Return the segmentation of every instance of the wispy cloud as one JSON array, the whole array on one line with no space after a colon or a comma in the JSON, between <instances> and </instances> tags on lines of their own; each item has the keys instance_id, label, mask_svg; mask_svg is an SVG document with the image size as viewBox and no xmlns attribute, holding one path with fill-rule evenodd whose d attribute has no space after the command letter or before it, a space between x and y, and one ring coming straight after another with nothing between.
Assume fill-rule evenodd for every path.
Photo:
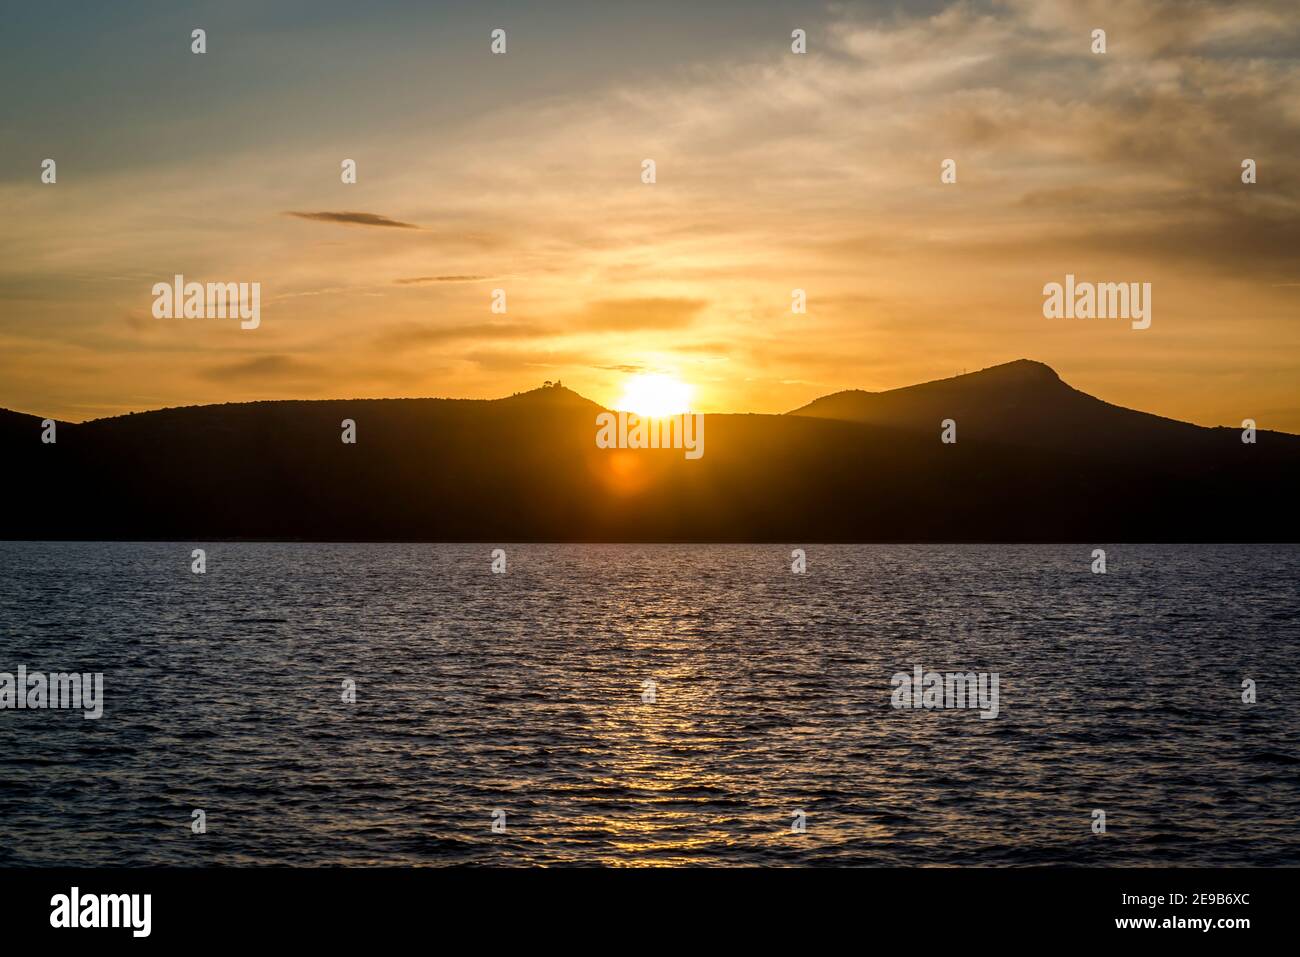
<instances>
[{"instance_id":1,"label":"wispy cloud","mask_svg":"<svg viewBox=\"0 0 1300 957\"><path fill-rule=\"evenodd\" d=\"M0 404L32 406L29 369L70 363L95 343L111 372L45 390L70 405L136 401L136 381L173 403L251 393L307 370L286 357L309 356L330 371L321 388L389 394L434 382L443 395L492 396L533 385L532 372L543 364L595 399L611 399L628 371L653 368L699 378L702 408L782 411L839 388L885 389L1021 356L1042 358L1073 383L1117 402L1207 423L1239 422L1246 409L1291 409L1280 426L1300 431L1300 326L1294 326L1295 249L1300 246L1300 179L1288 172L1300 149L1300 23L1291 0L964 0L902 3L828 4L808 20L809 54L797 57L777 37L713 46L655 46L661 69L626 73L589 68L580 83L556 74L534 88L490 65L483 105L435 127L367 113L365 179L357 187L338 184L339 149L316 134L277 128L278 152L305 174L267 185L265 149L131 169L97 181L94 165L76 165L77 203L63 184L40 192L0 180L0 207L16 211L0 239L0 331L40 353L22 360L0 349ZM238 348L266 350L266 363L212 367L212 349L231 347L224 329L148 319L150 278L180 273L263 280L264 325ZM1096 325L1044 322L1038 290L1067 271L1102 279L1154 281L1157 317L1145 340ZM509 316L491 314L487 281L508 291ZM356 96L376 99L381 83L357 76ZM1239 163L1258 160L1259 183L1241 184ZM1107 29L1109 53L1090 53L1090 32ZM640 183L640 161L657 160L658 183ZM956 160L958 183L940 184L939 163ZM401 212L404 219L337 208L340 203ZM791 314L791 289L806 290L808 313ZM81 276L140 276L131 282L69 282ZM159 201L147 210L134 199L145 189ZM244 100L278 91L270 78ZM388 60L390 79L410 65ZM303 221L357 228L307 229ZM557 28L573 10L556 4ZM451 69L421 57L421 70ZM1226 377L1233 388L1203 388Z\"/></svg>"},{"instance_id":2,"label":"wispy cloud","mask_svg":"<svg viewBox=\"0 0 1300 957\"><path fill-rule=\"evenodd\" d=\"M478 275L447 275L443 276L426 276L403 278L399 278L393 281L399 285L415 285L445 283L469 283L485 281L493 277Z\"/></svg>"},{"instance_id":3,"label":"wispy cloud","mask_svg":"<svg viewBox=\"0 0 1300 957\"><path fill-rule=\"evenodd\" d=\"M628 298L596 301L587 305L576 319L576 326L589 331L622 331L652 329L680 329L691 325L707 304L706 300L685 298Z\"/></svg>"},{"instance_id":4,"label":"wispy cloud","mask_svg":"<svg viewBox=\"0 0 1300 957\"><path fill-rule=\"evenodd\" d=\"M301 379L315 377L321 370L319 366L301 361L289 355L271 354L221 364L204 368L200 374L205 379L216 382L280 381L291 378Z\"/></svg>"},{"instance_id":5,"label":"wispy cloud","mask_svg":"<svg viewBox=\"0 0 1300 957\"><path fill-rule=\"evenodd\" d=\"M420 229L417 225L396 220L377 214L352 211L286 211L286 215L312 221L352 225L409 229Z\"/></svg>"},{"instance_id":6,"label":"wispy cloud","mask_svg":"<svg viewBox=\"0 0 1300 957\"><path fill-rule=\"evenodd\" d=\"M404 324L391 327L385 330L376 338L383 347L399 349L469 340L522 340L542 338L551 334L550 330L517 323L476 323L472 324L435 325L427 324Z\"/></svg>"}]
</instances>

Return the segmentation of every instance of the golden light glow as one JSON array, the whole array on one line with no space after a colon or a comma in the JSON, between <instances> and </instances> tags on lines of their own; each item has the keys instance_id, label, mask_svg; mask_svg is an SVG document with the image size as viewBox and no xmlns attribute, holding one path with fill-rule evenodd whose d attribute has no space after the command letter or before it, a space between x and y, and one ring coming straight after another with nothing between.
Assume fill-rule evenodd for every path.
<instances>
[{"instance_id":1,"label":"golden light glow","mask_svg":"<svg viewBox=\"0 0 1300 957\"><path fill-rule=\"evenodd\" d=\"M475 97L448 98L436 123L415 123L393 80L441 86L463 81L458 57L428 58L416 4L393 4L368 27L388 42L357 49L342 4L316 4L317 30L281 32L276 43L240 47L245 82L212 84L191 125L222 118L226 149L216 156L202 137L181 137L160 157L150 113L110 108L137 77L84 58L50 58L36 19L7 18L0 59L55 78L4 139L16 155L45 157L69 127L114 143L112 158L56 156L79 201L40 181L40 168L0 180L0 408L73 422L152 409L231 402L354 397L499 399L555 379L601 405L642 405L637 371L693 380L693 411L782 414L840 390L888 391L1029 357L1053 367L1070 386L1119 406L1209 426L1237 426L1248 412L1271 429L1300 433L1300 297L1293 193L1240 182L1242 159L1186 143L1230 142L1251 125L1250 156L1294 155L1297 111L1257 124L1242 104L1285 102L1300 82L1293 42L1279 37L1282 3L1196 3L1194 25L1173 31L1143 4L1107 4L1111 37L1125 37L1124 96L1106 96L1109 70L1061 70L1039 53L1046 35L1086 62L1096 3L977 3L816 5L817 56L784 57L761 32L731 35L725 49L679 41L699 20L686 5L657 4L644 41L654 72L637 57L563 57L571 29L604 50L628 42L628 16L589 17L583 4L551 4L536 80L522 85L515 70L479 69ZM330 93L372 149L355 200L333 175L267 177L267 149L295 170L340 168L322 131L321 92L280 65L310 58L351 64L350 83ZM1149 280L1157 290L1152 330L1122 332L1124 323L1045 320L1039 292L1071 270L1084 282ZM259 281L263 289L261 328L231 335L231 322L154 319L151 286L190 269L196 282ZM648 187L628 143L645 143L666 179ZM997 174L974 182L971 154L997 155ZM1173 342L1148 364L1134 358L1138 339ZM511 287L509 314L484 313L495 287ZM1082 152L1063 148L1057 132L1065 109ZM957 157L960 186L939 183L942 158ZM101 23L81 17L66 26L89 36ZM57 97L63 88L95 90L97 97Z\"/></svg>"},{"instance_id":2,"label":"golden light glow","mask_svg":"<svg viewBox=\"0 0 1300 957\"><path fill-rule=\"evenodd\" d=\"M638 374L631 377L627 382L622 396L615 405L616 410L633 412L646 417L659 417L682 414L689 411L692 388L674 377L658 374Z\"/></svg>"}]
</instances>

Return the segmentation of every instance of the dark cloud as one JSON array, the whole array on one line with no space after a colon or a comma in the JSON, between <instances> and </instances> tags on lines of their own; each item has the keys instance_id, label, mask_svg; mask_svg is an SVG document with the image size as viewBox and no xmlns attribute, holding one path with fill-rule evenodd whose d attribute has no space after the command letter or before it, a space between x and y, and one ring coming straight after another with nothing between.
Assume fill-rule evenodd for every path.
<instances>
[{"instance_id":1,"label":"dark cloud","mask_svg":"<svg viewBox=\"0 0 1300 957\"><path fill-rule=\"evenodd\" d=\"M223 382L275 379L284 377L301 378L316 375L320 370L315 366L282 354L272 354L238 361L210 367L200 372L201 377L210 381Z\"/></svg>"},{"instance_id":2,"label":"dark cloud","mask_svg":"<svg viewBox=\"0 0 1300 957\"><path fill-rule=\"evenodd\" d=\"M489 280L493 277L478 275L448 275L444 276L426 276L394 279L395 284L404 285L416 285L440 283L469 283Z\"/></svg>"},{"instance_id":3,"label":"dark cloud","mask_svg":"<svg viewBox=\"0 0 1300 957\"><path fill-rule=\"evenodd\" d=\"M352 211L318 211L314 212L294 211L286 211L285 215L313 221L353 225L358 225L410 229L420 229L416 225L395 220L377 214Z\"/></svg>"}]
</instances>

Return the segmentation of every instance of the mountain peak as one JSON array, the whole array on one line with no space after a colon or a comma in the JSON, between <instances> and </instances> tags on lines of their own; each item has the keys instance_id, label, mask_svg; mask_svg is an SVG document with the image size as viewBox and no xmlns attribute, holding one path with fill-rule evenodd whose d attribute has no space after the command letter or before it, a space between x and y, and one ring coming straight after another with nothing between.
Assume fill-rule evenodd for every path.
<instances>
[{"instance_id":1,"label":"mountain peak","mask_svg":"<svg viewBox=\"0 0 1300 957\"><path fill-rule=\"evenodd\" d=\"M1005 381L1013 381L1030 382L1034 381L1049 382L1061 382L1059 374L1048 365L1040 361L1022 358L990 367L964 375L995 378ZM962 378L961 375L953 378Z\"/></svg>"},{"instance_id":2,"label":"mountain peak","mask_svg":"<svg viewBox=\"0 0 1300 957\"><path fill-rule=\"evenodd\" d=\"M1040 361L1022 358L982 369L880 392L846 390L819 398L787 414L858 420L875 418L864 410L917 396L942 397L943 402L952 402L952 397L962 395L977 396L993 392L1023 396L1026 390L1050 390L1054 387L1069 389L1054 369Z\"/></svg>"},{"instance_id":3,"label":"mountain peak","mask_svg":"<svg viewBox=\"0 0 1300 957\"><path fill-rule=\"evenodd\" d=\"M548 408L586 406L599 407L597 403L564 386L558 381L548 382L542 386L524 392L516 393L500 401L533 407L543 406Z\"/></svg>"},{"instance_id":4,"label":"mountain peak","mask_svg":"<svg viewBox=\"0 0 1300 957\"><path fill-rule=\"evenodd\" d=\"M1063 384L1059 374L1048 365L1040 361L1022 358L976 370L886 391L883 395L892 392L902 392L913 389L926 389L943 385L962 386L981 384L1000 388L1035 385Z\"/></svg>"}]
</instances>

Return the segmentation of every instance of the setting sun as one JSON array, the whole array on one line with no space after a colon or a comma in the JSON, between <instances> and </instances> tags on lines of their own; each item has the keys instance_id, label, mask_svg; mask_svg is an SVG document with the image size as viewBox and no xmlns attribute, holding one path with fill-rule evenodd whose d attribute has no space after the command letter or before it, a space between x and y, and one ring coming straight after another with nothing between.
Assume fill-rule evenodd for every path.
<instances>
[{"instance_id":1,"label":"setting sun","mask_svg":"<svg viewBox=\"0 0 1300 957\"><path fill-rule=\"evenodd\" d=\"M627 381L623 394L616 404L616 409L648 417L660 417L688 413L692 390L690 386L670 376L655 374L637 374Z\"/></svg>"}]
</instances>

